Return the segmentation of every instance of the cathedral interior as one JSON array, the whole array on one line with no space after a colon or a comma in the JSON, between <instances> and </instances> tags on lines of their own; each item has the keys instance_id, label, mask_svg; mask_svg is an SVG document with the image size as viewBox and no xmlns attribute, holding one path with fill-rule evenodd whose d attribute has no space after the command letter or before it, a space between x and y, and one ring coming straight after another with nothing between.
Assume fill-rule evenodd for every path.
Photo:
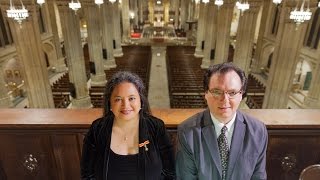
<instances>
[{"instance_id":1,"label":"cathedral interior","mask_svg":"<svg viewBox=\"0 0 320 180\"><path fill-rule=\"evenodd\" d=\"M32 150L46 147L55 149L50 157L58 172L65 172L63 168L69 169L75 175L79 168L72 169L68 164L78 158L79 154L72 154L73 151L81 152L80 140L91 122L98 113L97 109L103 107L103 94L105 84L114 73L120 71L130 71L139 75L143 80L148 91L148 100L155 113L174 122L165 121L172 129L181 121L206 106L202 84L204 71L211 65L226 62L232 62L244 70L248 78L247 91L240 108L262 118L271 134L268 153L283 153L270 158L268 179L297 179L301 171L308 165L320 163L320 154L313 149L319 149L320 131L320 4L319 0L103 0L0 0L0 142L6 142L12 137L16 146L27 130L42 128L51 130L44 138L33 134L24 138L30 138L16 149L25 148L23 144L33 143ZM22 178L12 171L18 164L6 168L4 164L12 160L0 152L0 178L4 178L1 173L6 171L10 180ZM52 133L52 129L64 136L63 142L77 143L71 150L57 150L55 144L61 141ZM17 170L26 177L31 177L30 173L41 166L29 160L26 172ZM48 118L47 122L31 119L29 123L22 117L37 116ZM67 177L79 177L62 174L58 175L50 172L52 179L63 179ZM52 124L56 111L51 112L47 109L54 109L63 116ZM38 153L30 153L22 157L32 158ZM303 154L310 154L305 160L298 159ZM66 138L65 129L73 130ZM38 173L37 177L45 177L45 172ZM46 143L39 145L33 138ZM61 159L70 157L72 161L68 162ZM290 149L297 149L295 153L288 153ZM9 146L0 143L1 148L6 146L9 152ZM92 109L88 115L84 109ZM17 133L14 137L5 133ZM38 121L42 125L33 127ZM39 149L40 156L44 159L49 155L42 156ZM312 147L308 151L302 147ZM296 143L305 140L306 144ZM269 114L274 114L275 121ZM76 127L70 125L83 124ZM47 164L45 168L52 167ZM79 119L72 118L76 115Z\"/></svg>"},{"instance_id":2,"label":"cathedral interior","mask_svg":"<svg viewBox=\"0 0 320 180\"><path fill-rule=\"evenodd\" d=\"M76 0L82 7L78 9L71 9L69 0L47 0L41 5L34 0L7 0L1 1L0 25L0 64L2 75L0 81L1 92L0 107L21 108L76 108L101 107L103 87L110 76L115 72L121 70L128 70L136 73L142 77L148 87L152 107L175 108L205 108L202 89L202 73L209 65L225 62L232 62L246 71L249 81L247 95L241 107L245 109L311 109L320 107L320 52L319 47L320 27L318 2L310 0L294 3L289 0L278 4L267 0L249 1L249 9L240 9L233 0L226 0L218 6L215 1L205 3L194 0L137 0L106 2L98 5L92 0ZM18 9L23 7L28 11L28 17L18 19L10 18L6 11L12 8ZM305 20L291 19L291 12L302 7L312 14ZM157 86L159 80L165 83Z\"/></svg>"}]
</instances>

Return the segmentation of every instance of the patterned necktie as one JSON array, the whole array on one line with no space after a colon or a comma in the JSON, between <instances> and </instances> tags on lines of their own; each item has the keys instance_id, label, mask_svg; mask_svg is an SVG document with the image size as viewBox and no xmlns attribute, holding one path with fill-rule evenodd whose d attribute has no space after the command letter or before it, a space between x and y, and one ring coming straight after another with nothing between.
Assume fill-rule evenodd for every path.
<instances>
[{"instance_id":1,"label":"patterned necktie","mask_svg":"<svg viewBox=\"0 0 320 180\"><path fill-rule=\"evenodd\" d=\"M226 134L227 128L225 125L221 130L221 133L219 137L218 138L218 143L220 155L222 167L222 180L225 180L226 178L227 169L228 163L229 150L228 145Z\"/></svg>"}]
</instances>

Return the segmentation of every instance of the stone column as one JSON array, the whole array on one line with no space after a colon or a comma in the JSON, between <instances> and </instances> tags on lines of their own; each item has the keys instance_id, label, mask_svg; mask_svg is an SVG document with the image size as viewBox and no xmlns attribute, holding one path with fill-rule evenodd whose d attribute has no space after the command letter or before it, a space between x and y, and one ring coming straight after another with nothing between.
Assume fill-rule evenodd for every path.
<instances>
[{"instance_id":1,"label":"stone column","mask_svg":"<svg viewBox=\"0 0 320 180\"><path fill-rule=\"evenodd\" d=\"M200 5L202 1L201 1L198 3L197 4L194 0L194 13L193 18L194 20L198 20L199 18Z\"/></svg>"},{"instance_id":2,"label":"stone column","mask_svg":"<svg viewBox=\"0 0 320 180\"><path fill-rule=\"evenodd\" d=\"M25 20L20 25L14 20L8 18L12 36L15 43L16 51L21 62L22 71L25 82L25 85L30 108L54 108L54 105L52 93L49 81L48 72L46 67L46 63L44 53L42 47L37 14L36 16L36 6L33 4L30 6L25 7L29 10L29 17Z\"/></svg>"},{"instance_id":3,"label":"stone column","mask_svg":"<svg viewBox=\"0 0 320 180\"><path fill-rule=\"evenodd\" d=\"M121 4L122 6L122 11L121 9L122 15L122 23L123 31L122 38L123 42L128 43L130 39L130 27L129 10L129 0L123 0ZM107 4L107 2L103 3L106 4ZM104 4L103 6L105 6Z\"/></svg>"},{"instance_id":4,"label":"stone column","mask_svg":"<svg viewBox=\"0 0 320 180\"><path fill-rule=\"evenodd\" d=\"M179 16L179 12L180 0L175 0L177 1L174 1L175 16L174 23L174 28L177 29L178 29L180 25Z\"/></svg>"},{"instance_id":5,"label":"stone column","mask_svg":"<svg viewBox=\"0 0 320 180\"><path fill-rule=\"evenodd\" d=\"M181 1L180 6L180 28L186 30L187 30L186 27L187 11L187 3L188 5L187 1L189 0L181 0L180 3Z\"/></svg>"},{"instance_id":6,"label":"stone column","mask_svg":"<svg viewBox=\"0 0 320 180\"><path fill-rule=\"evenodd\" d=\"M262 13L259 31L256 48L253 61L252 64L252 72L256 73L260 73L261 71L261 69L260 69L262 65L261 64L262 56L261 56L263 44L264 42L265 33L269 27L271 26L266 24L268 24L267 21L271 21L272 17L269 13L273 11L268 10L271 8L278 8L271 2L273 1L263 1L262 4L263 2L262 8L263 6Z\"/></svg>"},{"instance_id":7,"label":"stone column","mask_svg":"<svg viewBox=\"0 0 320 180\"><path fill-rule=\"evenodd\" d=\"M155 7L154 2L155 4L154 0L148 0L148 6L149 14L148 18L149 18L150 25L153 25L154 21L154 5Z\"/></svg>"},{"instance_id":8,"label":"stone column","mask_svg":"<svg viewBox=\"0 0 320 180\"><path fill-rule=\"evenodd\" d=\"M46 3L45 3L40 7L41 11L42 19L44 27L45 32L48 33L52 33L51 30L52 29L51 24L51 19L48 8L48 4Z\"/></svg>"},{"instance_id":9,"label":"stone column","mask_svg":"<svg viewBox=\"0 0 320 180\"><path fill-rule=\"evenodd\" d=\"M104 66L106 69L115 68L116 66L115 60L113 54L113 18L112 13L113 15L112 5L110 2L106 2L102 5L102 16L101 14L102 24L101 22L102 28L103 42L107 52L107 58L104 64Z\"/></svg>"},{"instance_id":10,"label":"stone column","mask_svg":"<svg viewBox=\"0 0 320 180\"><path fill-rule=\"evenodd\" d=\"M309 89L308 95L305 99L303 104L304 108L313 109L320 109L320 72L320 66L318 63L312 70L312 76L311 85ZM320 50L320 49L318 49L318 53ZM318 58L319 60L320 58L320 57Z\"/></svg>"},{"instance_id":11,"label":"stone column","mask_svg":"<svg viewBox=\"0 0 320 180\"><path fill-rule=\"evenodd\" d=\"M279 108L286 108L288 103L289 94L293 79L294 70L298 61L299 50L302 46L306 30L307 24L305 23L301 24L298 26L291 20L289 20L289 15L292 8L284 7L281 10L280 19L280 23L276 43L269 75L267 83L265 96L264 99L263 108L270 108L274 109Z\"/></svg>"},{"instance_id":12,"label":"stone column","mask_svg":"<svg viewBox=\"0 0 320 180\"><path fill-rule=\"evenodd\" d=\"M61 46L59 38L58 31L57 23L55 10L57 10L57 6L55 0L50 0L48 1L47 1L49 13L50 15L50 20L52 32L53 38L53 44L54 42L57 58L57 59L55 62L55 71L58 72L63 72L67 70L65 62L65 57L63 57Z\"/></svg>"},{"instance_id":13,"label":"stone column","mask_svg":"<svg viewBox=\"0 0 320 180\"><path fill-rule=\"evenodd\" d=\"M144 23L143 14L144 8L143 10L144 5L143 7L144 3L144 0L139 0L138 2L139 16L139 22L140 24Z\"/></svg>"},{"instance_id":14,"label":"stone column","mask_svg":"<svg viewBox=\"0 0 320 180\"><path fill-rule=\"evenodd\" d=\"M234 6L234 2L230 0L229 2L225 0L223 5L222 6L218 8L217 29L216 42L217 45L215 50L215 54L214 63L217 64L225 62L228 60L229 47L230 41L230 30L233 14Z\"/></svg>"},{"instance_id":15,"label":"stone column","mask_svg":"<svg viewBox=\"0 0 320 180\"><path fill-rule=\"evenodd\" d=\"M197 32L197 42L194 56L197 57L203 57L203 55L202 42L204 41L205 25L207 15L207 11L208 7L205 3L200 2L200 9L198 21Z\"/></svg>"},{"instance_id":16,"label":"stone column","mask_svg":"<svg viewBox=\"0 0 320 180\"><path fill-rule=\"evenodd\" d=\"M79 19L78 15L73 10L66 6L59 6L60 15L62 23L62 30L63 34L67 60L69 71L69 78L71 83L73 83L75 91L75 96L71 100L71 104L70 108L91 108L92 106L90 98L88 94L87 81L83 51L81 43L81 39Z\"/></svg>"},{"instance_id":17,"label":"stone column","mask_svg":"<svg viewBox=\"0 0 320 180\"><path fill-rule=\"evenodd\" d=\"M216 37L216 20L217 6L215 6L213 2L210 2L206 4L207 8L207 15L205 29L205 42L202 61L201 68L205 69L209 67L213 62L212 60L211 62L211 51L215 49Z\"/></svg>"},{"instance_id":18,"label":"stone column","mask_svg":"<svg viewBox=\"0 0 320 180\"><path fill-rule=\"evenodd\" d=\"M95 70L95 74L91 73L91 85L96 86L104 86L106 82L106 76L104 72L102 50L101 52L102 47L101 34L102 34L100 26L100 14L101 8L100 8L96 5L88 5L85 10L86 10L87 22L88 40L88 44L90 61L95 63L94 64Z\"/></svg>"},{"instance_id":19,"label":"stone column","mask_svg":"<svg viewBox=\"0 0 320 180\"><path fill-rule=\"evenodd\" d=\"M194 11L195 5L194 7L195 3L196 2L189 0L187 5L188 9L188 12L187 21L193 21L194 19Z\"/></svg>"},{"instance_id":20,"label":"stone column","mask_svg":"<svg viewBox=\"0 0 320 180\"><path fill-rule=\"evenodd\" d=\"M133 23L136 27L138 24L139 17L138 14L138 9L137 0L131 0L132 4L132 7L134 14L135 15L133 21Z\"/></svg>"},{"instance_id":21,"label":"stone column","mask_svg":"<svg viewBox=\"0 0 320 180\"><path fill-rule=\"evenodd\" d=\"M122 57L123 55L123 53L121 45L121 36L120 13L119 6L119 2L118 0L112 4L113 14L113 22L114 32L113 30L114 35L115 45L114 52L114 56L117 57Z\"/></svg>"},{"instance_id":22,"label":"stone column","mask_svg":"<svg viewBox=\"0 0 320 180\"><path fill-rule=\"evenodd\" d=\"M170 5L170 1L169 0L165 0L163 1L164 11L164 22L166 26L169 22L169 15Z\"/></svg>"},{"instance_id":23,"label":"stone column","mask_svg":"<svg viewBox=\"0 0 320 180\"><path fill-rule=\"evenodd\" d=\"M243 12L242 11L239 19L239 23L237 31L236 40L236 45L234 55L233 63L234 63L239 67L244 70L246 74L248 74L252 57L252 53L254 42L254 36L256 27L256 23L259 10L260 6L260 2L254 2L250 1L250 9Z\"/></svg>"},{"instance_id":24,"label":"stone column","mask_svg":"<svg viewBox=\"0 0 320 180\"><path fill-rule=\"evenodd\" d=\"M8 91L6 87L5 87L4 74L2 65L0 63L0 108L8 108L12 107L12 103L10 99L10 96L8 95Z\"/></svg>"}]
</instances>

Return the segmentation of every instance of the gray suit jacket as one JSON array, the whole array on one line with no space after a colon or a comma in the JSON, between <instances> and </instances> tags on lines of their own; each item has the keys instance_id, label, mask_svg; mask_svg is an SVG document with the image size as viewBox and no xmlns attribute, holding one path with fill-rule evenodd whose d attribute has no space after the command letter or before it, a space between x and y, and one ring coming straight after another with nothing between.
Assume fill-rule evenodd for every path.
<instances>
[{"instance_id":1,"label":"gray suit jacket","mask_svg":"<svg viewBox=\"0 0 320 180\"><path fill-rule=\"evenodd\" d=\"M176 164L177 179L181 180L220 180L222 172L218 144L214 126L208 109L191 117L178 126L178 146ZM237 111L234 130L230 149L227 174L227 180L267 180L266 169L266 154L268 134L267 133L266 126L261 122L239 111Z\"/></svg>"}]
</instances>

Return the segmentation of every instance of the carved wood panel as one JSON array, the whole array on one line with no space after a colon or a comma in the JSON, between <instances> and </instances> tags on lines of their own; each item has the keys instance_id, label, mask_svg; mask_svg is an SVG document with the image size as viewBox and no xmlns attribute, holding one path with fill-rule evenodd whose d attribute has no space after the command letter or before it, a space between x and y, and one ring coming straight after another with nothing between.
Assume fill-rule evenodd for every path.
<instances>
[{"instance_id":1,"label":"carved wood panel","mask_svg":"<svg viewBox=\"0 0 320 180\"><path fill-rule=\"evenodd\" d=\"M10 180L19 180L24 179L41 180L45 179L50 180L54 180L58 179L57 174L56 168L52 154L52 149L50 143L50 139L48 135L28 134L21 133L17 134L8 134L0 134L0 162L1 166L0 169L2 178Z\"/></svg>"},{"instance_id":2,"label":"carved wood panel","mask_svg":"<svg viewBox=\"0 0 320 180\"><path fill-rule=\"evenodd\" d=\"M268 180L290 180L299 179L300 174L303 169L310 165L320 163L320 132L312 131L285 130L281 131L275 131L269 130L269 141L267 155L267 168Z\"/></svg>"},{"instance_id":3,"label":"carved wood panel","mask_svg":"<svg viewBox=\"0 0 320 180\"><path fill-rule=\"evenodd\" d=\"M78 142L78 135L74 133L75 134L62 134L52 135L51 138L53 149L53 151L57 167L57 171L59 175L59 179L63 180L76 179L80 179L80 165L81 151L82 145L81 148Z\"/></svg>"},{"instance_id":4,"label":"carved wood panel","mask_svg":"<svg viewBox=\"0 0 320 180\"><path fill-rule=\"evenodd\" d=\"M172 143L174 147L174 151L176 154L177 148L177 130L175 129L168 129L168 133L170 137Z\"/></svg>"},{"instance_id":5,"label":"carved wood panel","mask_svg":"<svg viewBox=\"0 0 320 180\"><path fill-rule=\"evenodd\" d=\"M80 129L38 130L34 131L26 130L8 130L0 131L0 180L6 180L8 179L13 180L28 179L32 180L43 179L49 180L80 179L80 162L83 139L87 129ZM272 130L268 129L269 137L269 141L267 153L267 168L268 180L291 180L298 179L299 175L304 168L312 164L320 163L320 131L316 129L314 130L296 130L292 129L278 130ZM177 137L175 128L169 128L168 132L176 151L176 147Z\"/></svg>"}]
</instances>

